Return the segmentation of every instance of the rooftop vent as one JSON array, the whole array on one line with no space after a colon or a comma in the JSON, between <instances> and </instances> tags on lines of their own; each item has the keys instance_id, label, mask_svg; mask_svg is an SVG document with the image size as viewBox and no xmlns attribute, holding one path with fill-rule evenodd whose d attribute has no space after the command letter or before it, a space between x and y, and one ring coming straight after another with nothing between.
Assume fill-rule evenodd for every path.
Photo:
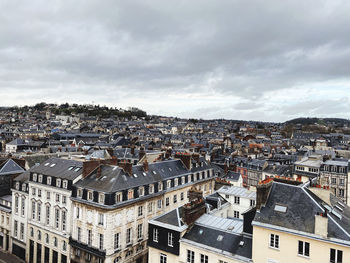
<instances>
[{"instance_id":1,"label":"rooftop vent","mask_svg":"<svg viewBox=\"0 0 350 263\"><path fill-rule=\"evenodd\" d=\"M275 205L274 211L275 209L275 211L285 213L287 211L287 207L282 205Z\"/></svg>"},{"instance_id":2,"label":"rooftop vent","mask_svg":"<svg viewBox=\"0 0 350 263\"><path fill-rule=\"evenodd\" d=\"M243 240L239 242L239 246L242 247L243 247L243 246L245 242Z\"/></svg>"}]
</instances>

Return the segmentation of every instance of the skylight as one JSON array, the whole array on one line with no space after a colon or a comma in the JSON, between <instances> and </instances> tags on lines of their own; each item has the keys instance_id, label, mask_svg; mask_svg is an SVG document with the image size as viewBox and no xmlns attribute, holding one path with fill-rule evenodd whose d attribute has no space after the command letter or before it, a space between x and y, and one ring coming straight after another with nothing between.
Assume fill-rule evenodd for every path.
<instances>
[{"instance_id":1,"label":"skylight","mask_svg":"<svg viewBox=\"0 0 350 263\"><path fill-rule=\"evenodd\" d=\"M77 172L82 168L78 167L77 168L76 167L74 171Z\"/></svg>"},{"instance_id":2,"label":"skylight","mask_svg":"<svg viewBox=\"0 0 350 263\"><path fill-rule=\"evenodd\" d=\"M218 241L222 241L223 240L223 236L222 235L218 235L217 240Z\"/></svg>"},{"instance_id":3,"label":"skylight","mask_svg":"<svg viewBox=\"0 0 350 263\"><path fill-rule=\"evenodd\" d=\"M75 167L72 166L68 168L69 171L73 169Z\"/></svg>"},{"instance_id":4,"label":"skylight","mask_svg":"<svg viewBox=\"0 0 350 263\"><path fill-rule=\"evenodd\" d=\"M56 164L55 165L54 163L50 165L50 167L54 167Z\"/></svg>"},{"instance_id":5,"label":"skylight","mask_svg":"<svg viewBox=\"0 0 350 263\"><path fill-rule=\"evenodd\" d=\"M287 207L282 205L275 205L275 206L274 210L278 212L282 212L285 213L287 209Z\"/></svg>"},{"instance_id":6,"label":"skylight","mask_svg":"<svg viewBox=\"0 0 350 263\"><path fill-rule=\"evenodd\" d=\"M200 236L203 232L203 229L200 229L199 232Z\"/></svg>"},{"instance_id":7,"label":"skylight","mask_svg":"<svg viewBox=\"0 0 350 263\"><path fill-rule=\"evenodd\" d=\"M45 163L44 166L48 166L49 164L50 163Z\"/></svg>"},{"instance_id":8,"label":"skylight","mask_svg":"<svg viewBox=\"0 0 350 263\"><path fill-rule=\"evenodd\" d=\"M337 203L344 208L345 208L345 205L342 203L338 201Z\"/></svg>"}]
</instances>

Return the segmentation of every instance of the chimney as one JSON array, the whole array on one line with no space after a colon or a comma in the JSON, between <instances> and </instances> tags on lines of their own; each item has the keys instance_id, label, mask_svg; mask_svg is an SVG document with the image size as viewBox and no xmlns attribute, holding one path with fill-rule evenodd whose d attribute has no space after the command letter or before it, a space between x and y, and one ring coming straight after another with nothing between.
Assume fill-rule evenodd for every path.
<instances>
[{"instance_id":1,"label":"chimney","mask_svg":"<svg viewBox=\"0 0 350 263\"><path fill-rule=\"evenodd\" d=\"M319 235L324 238L327 238L328 234L328 219L326 211L325 213L317 213L315 216L315 228L314 233L317 235Z\"/></svg>"},{"instance_id":2,"label":"chimney","mask_svg":"<svg viewBox=\"0 0 350 263\"><path fill-rule=\"evenodd\" d=\"M257 191L256 199L256 209L258 210L262 209L260 208L265 205L273 182L273 180L266 180L266 182L262 181L260 185L259 183L256 187Z\"/></svg>"},{"instance_id":3,"label":"chimney","mask_svg":"<svg viewBox=\"0 0 350 263\"><path fill-rule=\"evenodd\" d=\"M166 150L165 159L169 159L171 157L172 151L171 149L168 149Z\"/></svg>"},{"instance_id":4,"label":"chimney","mask_svg":"<svg viewBox=\"0 0 350 263\"><path fill-rule=\"evenodd\" d=\"M131 155L134 155L135 153L135 145L131 145Z\"/></svg>"},{"instance_id":5,"label":"chimney","mask_svg":"<svg viewBox=\"0 0 350 263\"><path fill-rule=\"evenodd\" d=\"M224 173L227 174L228 172L228 166L226 164L224 168Z\"/></svg>"},{"instance_id":6,"label":"chimney","mask_svg":"<svg viewBox=\"0 0 350 263\"><path fill-rule=\"evenodd\" d=\"M144 147L141 147L139 153L139 162L146 154Z\"/></svg>"},{"instance_id":7,"label":"chimney","mask_svg":"<svg viewBox=\"0 0 350 263\"><path fill-rule=\"evenodd\" d=\"M200 162L200 158L199 154L194 154L193 153L192 158L198 162L199 163Z\"/></svg>"},{"instance_id":8,"label":"chimney","mask_svg":"<svg viewBox=\"0 0 350 263\"><path fill-rule=\"evenodd\" d=\"M146 159L143 163L143 168L144 172L148 172L149 168L148 162Z\"/></svg>"},{"instance_id":9,"label":"chimney","mask_svg":"<svg viewBox=\"0 0 350 263\"><path fill-rule=\"evenodd\" d=\"M183 215L183 221L188 225L192 225L198 218L204 214L205 214L206 210L205 202L202 196L202 192L197 190L193 188L192 187L189 191L189 196L190 202L186 204L183 206L184 210Z\"/></svg>"},{"instance_id":10,"label":"chimney","mask_svg":"<svg viewBox=\"0 0 350 263\"><path fill-rule=\"evenodd\" d=\"M83 162L83 174L82 172L83 178L84 178L93 172L100 164L101 163L97 160L89 160L91 161L87 161Z\"/></svg>"},{"instance_id":11,"label":"chimney","mask_svg":"<svg viewBox=\"0 0 350 263\"><path fill-rule=\"evenodd\" d=\"M132 163L129 161L124 161L126 160L122 161L119 163L119 167L121 167L124 171L126 173L131 177L132 175Z\"/></svg>"},{"instance_id":12,"label":"chimney","mask_svg":"<svg viewBox=\"0 0 350 263\"><path fill-rule=\"evenodd\" d=\"M188 153L176 153L175 158L181 159L181 160L184 164L187 169L190 170L191 170L191 155Z\"/></svg>"},{"instance_id":13,"label":"chimney","mask_svg":"<svg viewBox=\"0 0 350 263\"><path fill-rule=\"evenodd\" d=\"M108 154L112 157L114 156L114 152L112 148L108 148L107 150Z\"/></svg>"}]
</instances>

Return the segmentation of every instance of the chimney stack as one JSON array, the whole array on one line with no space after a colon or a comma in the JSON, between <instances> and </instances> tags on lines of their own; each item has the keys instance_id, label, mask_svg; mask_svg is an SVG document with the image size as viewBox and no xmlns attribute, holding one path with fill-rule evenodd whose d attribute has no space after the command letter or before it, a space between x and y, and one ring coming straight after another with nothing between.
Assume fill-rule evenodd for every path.
<instances>
[{"instance_id":1,"label":"chimney stack","mask_svg":"<svg viewBox=\"0 0 350 263\"><path fill-rule=\"evenodd\" d=\"M87 161L83 162L83 174L82 172L83 178L84 178L93 172L100 164L101 163L97 160L89 160L91 161Z\"/></svg>"},{"instance_id":2,"label":"chimney stack","mask_svg":"<svg viewBox=\"0 0 350 263\"><path fill-rule=\"evenodd\" d=\"M183 221L188 225L192 225L198 218L204 214L205 214L206 210L205 202L202 195L202 192L197 190L193 188L192 187L189 191L189 196L190 202L186 204L183 206L184 210L183 217Z\"/></svg>"},{"instance_id":3,"label":"chimney stack","mask_svg":"<svg viewBox=\"0 0 350 263\"><path fill-rule=\"evenodd\" d=\"M260 208L265 205L272 185L274 180L270 179L265 181L260 182L262 183L256 186L257 192L256 199L256 209L258 210L262 209Z\"/></svg>"},{"instance_id":4,"label":"chimney stack","mask_svg":"<svg viewBox=\"0 0 350 263\"><path fill-rule=\"evenodd\" d=\"M144 172L148 172L149 168L148 162L146 159L143 163L143 168Z\"/></svg>"},{"instance_id":5,"label":"chimney stack","mask_svg":"<svg viewBox=\"0 0 350 263\"><path fill-rule=\"evenodd\" d=\"M131 145L131 155L133 156L135 153L135 145L133 145L135 144Z\"/></svg>"},{"instance_id":6,"label":"chimney stack","mask_svg":"<svg viewBox=\"0 0 350 263\"><path fill-rule=\"evenodd\" d=\"M146 154L144 147L141 147L139 153L139 162Z\"/></svg>"},{"instance_id":7,"label":"chimney stack","mask_svg":"<svg viewBox=\"0 0 350 263\"><path fill-rule=\"evenodd\" d=\"M187 169L190 170L191 170L191 155L188 153L176 153L175 158L181 159L181 160L184 164Z\"/></svg>"}]
</instances>

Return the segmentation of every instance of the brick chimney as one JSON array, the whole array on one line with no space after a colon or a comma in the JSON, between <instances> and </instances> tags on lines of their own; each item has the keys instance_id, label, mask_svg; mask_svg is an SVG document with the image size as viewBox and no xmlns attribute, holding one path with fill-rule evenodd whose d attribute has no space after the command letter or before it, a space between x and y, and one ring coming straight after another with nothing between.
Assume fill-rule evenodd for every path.
<instances>
[{"instance_id":1,"label":"brick chimney","mask_svg":"<svg viewBox=\"0 0 350 263\"><path fill-rule=\"evenodd\" d=\"M143 163L143 168L144 172L148 172L149 168L148 162L146 159Z\"/></svg>"},{"instance_id":2,"label":"brick chimney","mask_svg":"<svg viewBox=\"0 0 350 263\"><path fill-rule=\"evenodd\" d=\"M99 167L100 163L98 160L89 160L91 161L87 161L83 162L83 174L82 172L83 178L84 178L90 174L98 167Z\"/></svg>"},{"instance_id":3,"label":"brick chimney","mask_svg":"<svg viewBox=\"0 0 350 263\"><path fill-rule=\"evenodd\" d=\"M131 155L134 155L135 153L135 145L133 145L135 144L131 145Z\"/></svg>"},{"instance_id":4,"label":"brick chimney","mask_svg":"<svg viewBox=\"0 0 350 263\"><path fill-rule=\"evenodd\" d=\"M184 164L187 169L190 170L191 170L191 155L188 153L176 153L175 156L175 158L177 158L181 160Z\"/></svg>"},{"instance_id":5,"label":"brick chimney","mask_svg":"<svg viewBox=\"0 0 350 263\"><path fill-rule=\"evenodd\" d=\"M118 165L125 171L123 172L127 173L131 178L132 174L132 163L130 161L126 161L125 160L121 161Z\"/></svg>"},{"instance_id":6,"label":"brick chimney","mask_svg":"<svg viewBox=\"0 0 350 263\"><path fill-rule=\"evenodd\" d=\"M324 238L327 238L328 234L328 219L327 212L323 213L317 213L315 216L315 226L314 233L317 235L319 235Z\"/></svg>"},{"instance_id":7,"label":"brick chimney","mask_svg":"<svg viewBox=\"0 0 350 263\"><path fill-rule=\"evenodd\" d=\"M172 151L171 149L168 149L166 150L165 159L169 159L171 157Z\"/></svg>"},{"instance_id":8,"label":"brick chimney","mask_svg":"<svg viewBox=\"0 0 350 263\"><path fill-rule=\"evenodd\" d=\"M194 154L193 153L192 158L198 162L199 164L200 160L200 155L198 154Z\"/></svg>"},{"instance_id":9,"label":"brick chimney","mask_svg":"<svg viewBox=\"0 0 350 263\"><path fill-rule=\"evenodd\" d=\"M141 147L139 153L139 162L146 154L144 147Z\"/></svg>"},{"instance_id":10,"label":"brick chimney","mask_svg":"<svg viewBox=\"0 0 350 263\"><path fill-rule=\"evenodd\" d=\"M183 206L184 210L182 218L184 222L188 225L192 225L196 220L206 212L206 208L204 198L203 200L202 192L191 188L189 191L189 198L191 201Z\"/></svg>"},{"instance_id":11,"label":"brick chimney","mask_svg":"<svg viewBox=\"0 0 350 263\"><path fill-rule=\"evenodd\" d=\"M259 183L256 187L257 191L256 200L256 209L258 210L262 209L260 208L265 205L270 192L271 187L273 183L273 180L267 180L266 182L264 181L262 181L260 185Z\"/></svg>"}]
</instances>

